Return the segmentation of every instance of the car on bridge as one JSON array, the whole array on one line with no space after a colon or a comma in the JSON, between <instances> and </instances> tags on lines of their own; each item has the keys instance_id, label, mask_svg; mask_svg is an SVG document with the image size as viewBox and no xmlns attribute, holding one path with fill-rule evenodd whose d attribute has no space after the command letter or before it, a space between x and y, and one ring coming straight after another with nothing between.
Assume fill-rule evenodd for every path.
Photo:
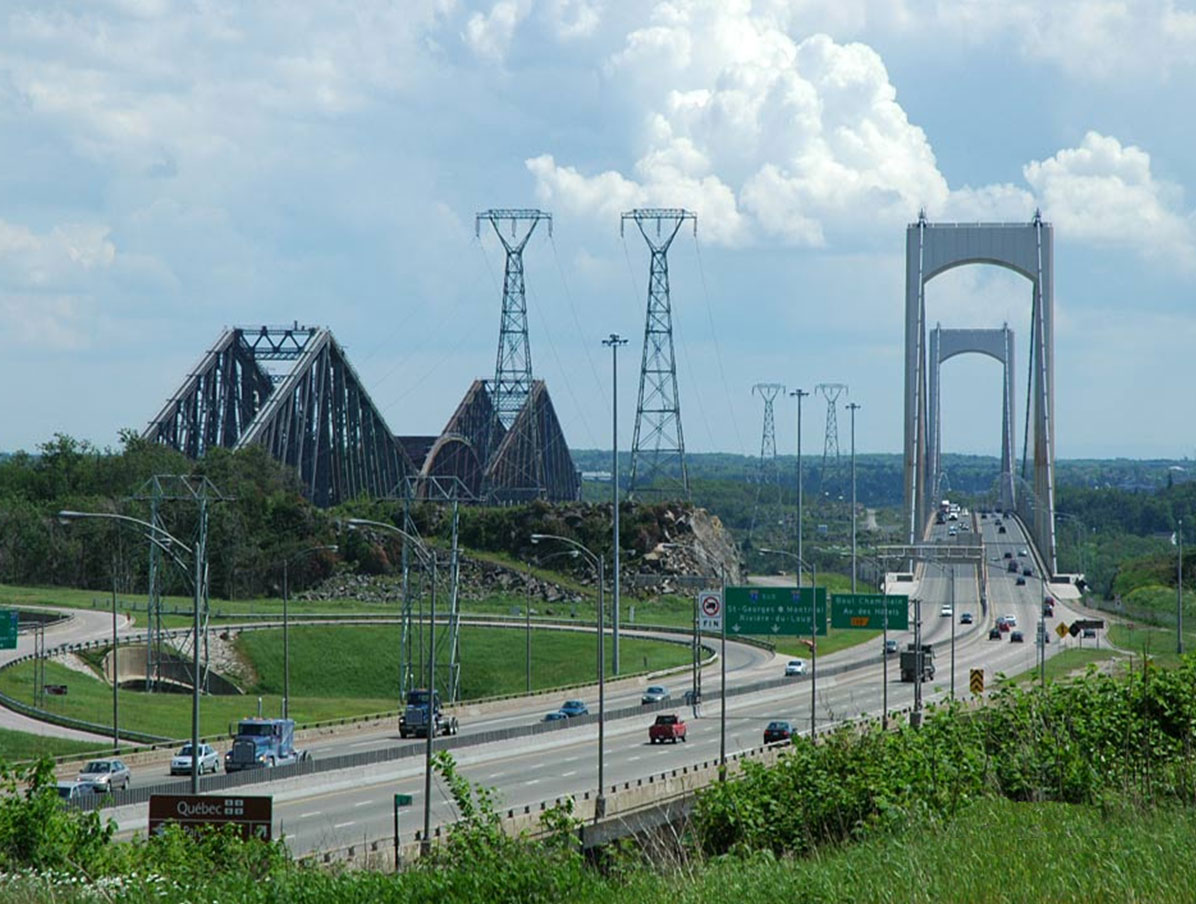
<instances>
[{"instance_id":1,"label":"car on bridge","mask_svg":"<svg viewBox=\"0 0 1196 904\"><path fill-rule=\"evenodd\" d=\"M969 625L974 623L974 615L970 612L963 612L960 617L960 624L965 624Z\"/></svg>"},{"instance_id":2,"label":"car on bridge","mask_svg":"<svg viewBox=\"0 0 1196 904\"><path fill-rule=\"evenodd\" d=\"M542 719L543 722L549 722L566 720L570 717L562 711L558 710L556 711L547 713Z\"/></svg>"},{"instance_id":3,"label":"car on bridge","mask_svg":"<svg viewBox=\"0 0 1196 904\"><path fill-rule=\"evenodd\" d=\"M953 613L953 608L949 605L945 605L940 608L940 617L952 617Z\"/></svg>"},{"instance_id":4,"label":"car on bridge","mask_svg":"<svg viewBox=\"0 0 1196 904\"><path fill-rule=\"evenodd\" d=\"M96 791L94 787L90 782L68 781L57 782L57 792L59 799L65 803L81 803L94 798Z\"/></svg>"},{"instance_id":5,"label":"car on bridge","mask_svg":"<svg viewBox=\"0 0 1196 904\"><path fill-rule=\"evenodd\" d=\"M1006 527L1003 525L999 525L998 528L998 533L1001 534L1006 534L1007 532Z\"/></svg>"},{"instance_id":6,"label":"car on bridge","mask_svg":"<svg viewBox=\"0 0 1196 904\"><path fill-rule=\"evenodd\" d=\"M1007 567L1007 571L1011 573L1017 573L1018 567L1016 561L1010 561Z\"/></svg>"},{"instance_id":7,"label":"car on bridge","mask_svg":"<svg viewBox=\"0 0 1196 904\"><path fill-rule=\"evenodd\" d=\"M78 775L76 781L90 783L96 792L108 792L128 788L131 778L130 770L120 759L99 759L88 762Z\"/></svg>"},{"instance_id":8,"label":"car on bridge","mask_svg":"<svg viewBox=\"0 0 1196 904\"><path fill-rule=\"evenodd\" d=\"M793 659L786 664L785 671L785 677L801 676L806 674L806 661L798 659Z\"/></svg>"},{"instance_id":9,"label":"car on bridge","mask_svg":"<svg viewBox=\"0 0 1196 904\"><path fill-rule=\"evenodd\" d=\"M792 738L792 727L790 722L781 720L775 720L768 723L764 731L763 738L763 744L769 744L784 741L790 741Z\"/></svg>"},{"instance_id":10,"label":"car on bridge","mask_svg":"<svg viewBox=\"0 0 1196 904\"><path fill-rule=\"evenodd\" d=\"M1001 640L1001 629L998 627L994 627L989 630L988 636L988 640Z\"/></svg>"},{"instance_id":11,"label":"car on bridge","mask_svg":"<svg viewBox=\"0 0 1196 904\"><path fill-rule=\"evenodd\" d=\"M568 717L587 715L589 712L587 705L581 700L568 700L561 706L560 711Z\"/></svg>"},{"instance_id":12,"label":"car on bridge","mask_svg":"<svg viewBox=\"0 0 1196 904\"><path fill-rule=\"evenodd\" d=\"M671 695L668 689L663 686L656 685L647 687L641 697L641 704L648 704L660 702L669 699Z\"/></svg>"},{"instance_id":13,"label":"car on bridge","mask_svg":"<svg viewBox=\"0 0 1196 904\"><path fill-rule=\"evenodd\" d=\"M1018 551L1018 557L1024 557L1028 556L1028 550L1025 548L1020 548Z\"/></svg>"},{"instance_id":14,"label":"car on bridge","mask_svg":"<svg viewBox=\"0 0 1196 904\"><path fill-rule=\"evenodd\" d=\"M1015 643L1024 643L1024 637L1021 631L1013 631L1010 636L1010 642Z\"/></svg>"},{"instance_id":15,"label":"car on bridge","mask_svg":"<svg viewBox=\"0 0 1196 904\"><path fill-rule=\"evenodd\" d=\"M1006 551L1003 556L1003 558L1008 560L1013 558L1013 555L1011 551Z\"/></svg>"},{"instance_id":16,"label":"car on bridge","mask_svg":"<svg viewBox=\"0 0 1196 904\"><path fill-rule=\"evenodd\" d=\"M885 656L898 654L898 641L894 639L890 639L884 642L884 652Z\"/></svg>"},{"instance_id":17,"label":"car on bridge","mask_svg":"<svg viewBox=\"0 0 1196 904\"><path fill-rule=\"evenodd\" d=\"M170 760L170 775L190 775L192 768L192 745L188 743L183 745L177 754ZM200 775L210 772L214 774L219 771L220 757L217 751L208 744L201 744L197 770Z\"/></svg>"},{"instance_id":18,"label":"car on bridge","mask_svg":"<svg viewBox=\"0 0 1196 904\"><path fill-rule=\"evenodd\" d=\"M1033 576L1033 570L1029 567L1025 567L1022 571L1022 575L1026 577Z\"/></svg>"},{"instance_id":19,"label":"car on bridge","mask_svg":"<svg viewBox=\"0 0 1196 904\"><path fill-rule=\"evenodd\" d=\"M1015 584L1018 586L1026 586L1026 581L1024 576L1019 575L1016 580Z\"/></svg>"},{"instance_id":20,"label":"car on bridge","mask_svg":"<svg viewBox=\"0 0 1196 904\"><path fill-rule=\"evenodd\" d=\"M651 744L663 743L668 741L674 744L678 741L685 742L687 738L687 726L683 719L675 714L663 714L658 716L653 724L649 728L649 740Z\"/></svg>"}]
</instances>

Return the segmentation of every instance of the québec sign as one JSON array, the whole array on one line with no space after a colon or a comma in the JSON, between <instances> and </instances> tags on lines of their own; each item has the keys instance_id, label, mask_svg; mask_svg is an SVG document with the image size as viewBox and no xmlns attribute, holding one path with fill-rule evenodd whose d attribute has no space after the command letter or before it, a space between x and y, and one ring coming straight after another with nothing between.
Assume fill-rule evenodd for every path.
<instances>
[{"instance_id":1,"label":"qu\u00e9bec sign","mask_svg":"<svg viewBox=\"0 0 1196 904\"><path fill-rule=\"evenodd\" d=\"M153 834L159 832L168 824L176 824L191 832L205 826L218 826L229 823L240 826L242 838L257 838L270 841L272 834L272 796L216 795L150 795L148 833Z\"/></svg>"}]
</instances>

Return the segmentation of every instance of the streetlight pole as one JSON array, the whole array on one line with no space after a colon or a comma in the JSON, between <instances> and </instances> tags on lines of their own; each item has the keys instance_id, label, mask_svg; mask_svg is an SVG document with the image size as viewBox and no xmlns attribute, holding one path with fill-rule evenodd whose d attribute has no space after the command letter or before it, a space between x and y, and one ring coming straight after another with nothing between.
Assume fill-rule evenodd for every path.
<instances>
[{"instance_id":1,"label":"streetlight pole","mask_svg":"<svg viewBox=\"0 0 1196 904\"><path fill-rule=\"evenodd\" d=\"M428 674L425 754L423 831L421 837L420 852L422 857L431 852L431 836L430 831L432 759L434 728L435 674L434 628L436 605L437 571L437 557L423 540L393 525L383 522L354 518L347 521L348 529L371 528L386 530L396 534L408 541L425 567L430 567L431 578Z\"/></svg>"},{"instance_id":2,"label":"streetlight pole","mask_svg":"<svg viewBox=\"0 0 1196 904\"><path fill-rule=\"evenodd\" d=\"M599 702L598 725L598 789L595 801L595 821L605 817L604 748L605 698L604 601L605 570L604 559L576 540L559 535L534 533L530 538L533 545L545 540L553 540L567 544L585 556L590 563L596 568L599 580L599 590L597 620L597 665Z\"/></svg>"},{"instance_id":3,"label":"streetlight pole","mask_svg":"<svg viewBox=\"0 0 1196 904\"><path fill-rule=\"evenodd\" d=\"M612 332L607 339L602 340L602 344L610 347L612 354L612 463L613 557L612 636L613 656L612 669L614 677L620 675L619 620L620 594L620 550L617 415L617 350L621 346L629 341Z\"/></svg>"},{"instance_id":4,"label":"streetlight pole","mask_svg":"<svg viewBox=\"0 0 1196 904\"><path fill-rule=\"evenodd\" d=\"M1181 517L1177 525L1178 552L1177 569L1177 654L1183 655L1183 612L1182 605L1183 583L1183 522Z\"/></svg>"},{"instance_id":5,"label":"streetlight pole","mask_svg":"<svg viewBox=\"0 0 1196 904\"><path fill-rule=\"evenodd\" d=\"M790 395L796 398L797 402L797 530L797 556L799 560L803 558L803 477L802 454L802 399L811 393L798 388L791 391Z\"/></svg>"},{"instance_id":6,"label":"streetlight pole","mask_svg":"<svg viewBox=\"0 0 1196 904\"><path fill-rule=\"evenodd\" d=\"M950 692L953 701L955 697L956 649L956 594L955 565L950 565L950 597L951 619L951 669Z\"/></svg>"},{"instance_id":7,"label":"streetlight pole","mask_svg":"<svg viewBox=\"0 0 1196 904\"><path fill-rule=\"evenodd\" d=\"M196 544L192 548L158 525L130 516L114 513L100 513L63 510L58 512L58 519L63 524L82 519L104 519L130 523L141 528L143 535L170 555L180 567L186 568L185 564L175 556L171 546L175 546L192 556L194 589L194 634L192 717L192 743L191 794L199 794L198 754L199 744L199 682L200 609L206 597L206 571L207 496L200 495L198 499L199 513ZM114 657L114 684L116 674Z\"/></svg>"},{"instance_id":8,"label":"streetlight pole","mask_svg":"<svg viewBox=\"0 0 1196 904\"><path fill-rule=\"evenodd\" d=\"M118 696L119 673L118 650L117 617L117 558L114 552L112 559L112 669L113 691L113 754L119 754L119 719Z\"/></svg>"},{"instance_id":9,"label":"streetlight pole","mask_svg":"<svg viewBox=\"0 0 1196 904\"><path fill-rule=\"evenodd\" d=\"M856 554L857 546L856 480L855 429L855 413L861 406L853 401L846 406L851 413L850 419L851 441L851 472L852 512L851 525L852 563L851 586L852 593L856 594L857 570Z\"/></svg>"},{"instance_id":10,"label":"streetlight pole","mask_svg":"<svg viewBox=\"0 0 1196 904\"><path fill-rule=\"evenodd\" d=\"M284 682L282 712L283 718L289 718L289 703L290 699L289 678L289 624L288 611L289 589L289 565L292 560L312 552L324 550L335 552L340 548L335 544L311 547L294 553L289 556L283 558L283 629L284 651Z\"/></svg>"},{"instance_id":11,"label":"streetlight pole","mask_svg":"<svg viewBox=\"0 0 1196 904\"><path fill-rule=\"evenodd\" d=\"M760 548L761 553L777 555L789 558L795 561L796 583L800 600L801 580L801 569L806 566L811 572L812 594L811 625L811 701L810 734L812 742L816 735L816 690L817 670L816 666L817 646L817 572L815 563L808 563L794 553L784 550L769 548Z\"/></svg>"}]
</instances>

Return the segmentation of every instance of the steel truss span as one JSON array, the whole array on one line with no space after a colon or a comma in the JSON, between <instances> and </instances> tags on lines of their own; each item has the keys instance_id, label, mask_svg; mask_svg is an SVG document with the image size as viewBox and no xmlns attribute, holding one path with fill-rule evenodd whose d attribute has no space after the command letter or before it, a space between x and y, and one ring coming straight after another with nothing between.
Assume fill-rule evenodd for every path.
<instances>
[{"instance_id":1,"label":"steel truss span","mask_svg":"<svg viewBox=\"0 0 1196 904\"><path fill-rule=\"evenodd\" d=\"M294 326L290 327L228 328L201 360L143 433L145 439L165 444L197 460L213 447L240 449L257 443L266 447L274 458L295 468L306 495L318 506L327 507L362 494L377 498L402 495L413 468L328 328ZM270 374L262 362L287 362L282 374Z\"/></svg>"},{"instance_id":2,"label":"steel truss span","mask_svg":"<svg viewBox=\"0 0 1196 904\"><path fill-rule=\"evenodd\" d=\"M1056 569L1056 549L1054 527L1054 463L1053 228L1036 212L1030 223L929 223L923 214L907 228L904 441L904 472L907 542L916 543L935 502L932 492L935 476L931 452L925 286L930 280L955 267L972 264L1001 265L1025 277L1032 285L1027 419L1033 423L1026 431L1022 473L1032 471L1032 490L1017 493L1017 507L1051 573ZM1012 413L1006 407L1002 418Z\"/></svg>"}]
</instances>

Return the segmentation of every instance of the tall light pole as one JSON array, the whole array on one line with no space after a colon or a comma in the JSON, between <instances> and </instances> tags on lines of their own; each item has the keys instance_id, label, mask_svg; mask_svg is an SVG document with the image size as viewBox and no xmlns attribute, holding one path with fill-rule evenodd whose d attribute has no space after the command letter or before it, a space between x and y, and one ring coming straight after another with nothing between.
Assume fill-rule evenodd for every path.
<instances>
[{"instance_id":1,"label":"tall light pole","mask_svg":"<svg viewBox=\"0 0 1196 904\"><path fill-rule=\"evenodd\" d=\"M194 593L192 732L191 794L199 794L198 752L199 748L199 657L201 622L200 615L206 591L207 564L206 553L207 509L205 496L199 496L199 520L196 544L193 549L158 525L130 516L114 513L103 513L63 510L58 512L58 520L64 524L83 519L104 519L128 523L141 528L142 535L162 549L186 572L188 566L174 554L175 547L192 557ZM114 684L117 677L114 647Z\"/></svg>"},{"instance_id":2,"label":"tall light pole","mask_svg":"<svg viewBox=\"0 0 1196 904\"><path fill-rule=\"evenodd\" d=\"M284 651L284 681L282 714L284 718L289 718L289 702L290 698L289 681L289 628L288 609L289 587L288 571L290 562L302 556L312 552L325 550L336 552L339 548L336 544L315 546L293 553L282 560L283 572L283 629Z\"/></svg>"},{"instance_id":3,"label":"tall light pole","mask_svg":"<svg viewBox=\"0 0 1196 904\"><path fill-rule=\"evenodd\" d=\"M857 570L856 556L857 544L856 481L855 430L855 413L861 406L853 401L846 406L850 412L851 448L851 489L852 497L851 504L852 508L851 527L852 561L851 587L852 593L856 594Z\"/></svg>"},{"instance_id":4,"label":"tall light pole","mask_svg":"<svg viewBox=\"0 0 1196 904\"><path fill-rule=\"evenodd\" d=\"M118 671L119 667L118 658L117 593L117 558L114 552L112 559L112 665L113 687L113 754L119 753L119 738Z\"/></svg>"},{"instance_id":5,"label":"tall light pole","mask_svg":"<svg viewBox=\"0 0 1196 904\"><path fill-rule=\"evenodd\" d=\"M409 542L424 566L430 567L431 578L427 704L425 727L425 756L423 829L420 848L422 857L431 852L431 840L430 827L432 758L434 730L435 666L434 629L436 613L437 559L434 551L421 539L389 523L354 518L347 522L349 529L374 528L389 531Z\"/></svg>"},{"instance_id":6,"label":"tall light pole","mask_svg":"<svg viewBox=\"0 0 1196 904\"><path fill-rule=\"evenodd\" d=\"M817 581L816 564L808 563L800 557L789 551L769 548L761 548L760 552L789 558L795 561L796 580L799 596L801 587L801 570L804 566L811 571L812 595L811 632L811 701L810 736L812 742L816 735L816 689L817 671L816 667L817 635Z\"/></svg>"},{"instance_id":7,"label":"tall light pole","mask_svg":"<svg viewBox=\"0 0 1196 904\"><path fill-rule=\"evenodd\" d=\"M602 340L602 344L611 348L612 356L612 463L613 557L612 642L613 652L612 671L614 676L620 675L619 628L620 586L620 549L617 414L617 350L621 346L629 341L612 332L607 339Z\"/></svg>"},{"instance_id":8,"label":"tall light pole","mask_svg":"<svg viewBox=\"0 0 1196 904\"><path fill-rule=\"evenodd\" d=\"M1178 543L1177 578L1177 654L1183 655L1183 639L1182 635L1183 623L1182 595L1183 591L1183 522L1181 517L1178 521L1176 534Z\"/></svg>"},{"instance_id":9,"label":"tall light pole","mask_svg":"<svg viewBox=\"0 0 1196 904\"><path fill-rule=\"evenodd\" d=\"M605 816L604 753L605 696L604 687L605 682L604 641L604 559L576 540L558 535L534 533L530 538L533 544L546 540L553 540L567 544L582 554L597 569L599 580L599 591L597 625L597 665L599 696L598 735L598 789L595 801L595 822Z\"/></svg>"},{"instance_id":10,"label":"tall light pole","mask_svg":"<svg viewBox=\"0 0 1196 904\"><path fill-rule=\"evenodd\" d=\"M798 388L791 391L790 395L797 399L797 533L797 559L803 559L803 476L802 453L802 399L811 393Z\"/></svg>"}]
</instances>

